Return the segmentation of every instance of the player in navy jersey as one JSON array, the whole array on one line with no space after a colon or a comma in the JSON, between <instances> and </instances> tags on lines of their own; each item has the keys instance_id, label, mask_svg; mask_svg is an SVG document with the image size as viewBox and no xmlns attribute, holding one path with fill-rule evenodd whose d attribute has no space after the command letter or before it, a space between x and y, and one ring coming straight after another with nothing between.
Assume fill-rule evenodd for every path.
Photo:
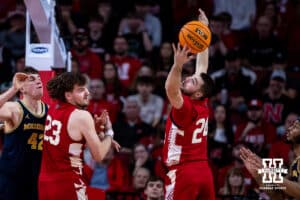
<instances>
[{"instance_id":1,"label":"player in navy jersey","mask_svg":"<svg viewBox=\"0 0 300 200\"><path fill-rule=\"evenodd\" d=\"M215 196L212 173L207 160L207 137L209 112L208 103L208 97L212 96L213 83L212 79L206 74L208 66L208 49L202 52L197 54L196 69L196 73L188 77L182 82L181 78L183 65L191 60L194 56L189 56L190 51L185 45L182 49L178 43L177 49L173 43L174 59L174 63L165 83L166 93L172 107L169 117L166 124L165 137L165 141L163 150L164 162L168 168L167 178L165 183L166 187L166 195L165 199L169 200L173 200L189 199L194 200L198 199L209 200L214 200ZM208 21L203 11L200 8L199 20L208 25Z\"/></svg>"},{"instance_id":2,"label":"player in navy jersey","mask_svg":"<svg viewBox=\"0 0 300 200\"><path fill-rule=\"evenodd\" d=\"M300 199L300 117L287 129L286 141L292 144L292 148L295 158L291 165L289 169L289 173L286 177L282 177L282 183L277 183L277 185L283 189L273 190L266 190L270 196L270 199L274 200L278 200L285 199L286 195L293 197L296 199ZM266 184L262 183L262 179L263 174L258 174L258 170L264 168L261 158L248 149L242 147L240 151L241 153L241 157L246 167L251 174L255 179L260 186L269 186Z\"/></svg>"},{"instance_id":3,"label":"player in navy jersey","mask_svg":"<svg viewBox=\"0 0 300 200\"><path fill-rule=\"evenodd\" d=\"M41 161L44 127L47 111L47 107L41 100L43 93L42 82L38 73L38 71L30 67L26 67L23 73L16 73L13 79L13 85L4 93L0 95L0 120L4 120L4 134L3 151L0 160L0 199L11 200L19 200L38 199L37 189L37 185ZM18 92L20 92L23 98L20 100L14 102L8 101L13 97L18 93Z\"/></svg>"}]
</instances>

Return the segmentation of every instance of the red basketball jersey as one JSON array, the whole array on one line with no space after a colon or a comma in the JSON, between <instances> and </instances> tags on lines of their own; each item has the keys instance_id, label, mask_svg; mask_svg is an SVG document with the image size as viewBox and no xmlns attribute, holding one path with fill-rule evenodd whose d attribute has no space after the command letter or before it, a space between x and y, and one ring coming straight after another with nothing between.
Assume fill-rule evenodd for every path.
<instances>
[{"instance_id":1,"label":"red basketball jersey","mask_svg":"<svg viewBox=\"0 0 300 200\"><path fill-rule=\"evenodd\" d=\"M59 103L54 105L50 106L47 117L44 138L43 150L41 171L40 174L40 180L52 180L56 178L56 176L61 176L64 174L60 179L64 178L64 179L80 177L82 176L83 162L83 151L85 144L85 140L77 141L72 140L68 135L67 126L70 115L76 108L76 107L70 104L64 103Z\"/></svg>"},{"instance_id":2,"label":"red basketball jersey","mask_svg":"<svg viewBox=\"0 0 300 200\"><path fill-rule=\"evenodd\" d=\"M181 164L192 161L196 161L207 160L207 143L208 121L209 111L207 103L207 99L202 101L198 100L192 100L187 96L183 96L184 102L182 108L178 109L172 108L166 123L165 138L164 146L163 151L164 160L165 164L169 167L176 165Z\"/></svg>"}]
</instances>

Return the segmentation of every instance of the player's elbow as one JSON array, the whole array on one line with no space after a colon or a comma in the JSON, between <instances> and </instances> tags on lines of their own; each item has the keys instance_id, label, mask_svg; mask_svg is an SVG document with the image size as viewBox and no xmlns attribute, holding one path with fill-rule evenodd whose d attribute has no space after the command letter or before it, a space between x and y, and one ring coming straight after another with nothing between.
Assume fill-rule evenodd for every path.
<instances>
[{"instance_id":1,"label":"player's elbow","mask_svg":"<svg viewBox=\"0 0 300 200\"><path fill-rule=\"evenodd\" d=\"M97 154L93 155L93 159L97 162L102 162L103 158L104 160L105 155L102 154L104 153L98 152Z\"/></svg>"}]
</instances>

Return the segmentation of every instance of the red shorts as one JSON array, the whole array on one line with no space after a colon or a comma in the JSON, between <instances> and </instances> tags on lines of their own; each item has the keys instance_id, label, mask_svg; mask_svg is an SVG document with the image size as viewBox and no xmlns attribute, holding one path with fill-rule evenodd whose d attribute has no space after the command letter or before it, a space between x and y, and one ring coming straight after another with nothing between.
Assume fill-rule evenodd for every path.
<instances>
[{"instance_id":1,"label":"red shorts","mask_svg":"<svg viewBox=\"0 0 300 200\"><path fill-rule=\"evenodd\" d=\"M182 199L197 200L199 199L204 200L215 200L215 193L214 189L213 178L211 170L207 162L200 161L202 162L194 162L186 163L182 165L174 167L174 169L170 170L167 175L165 182L166 192L165 199L168 200L184 200Z\"/></svg>"},{"instance_id":2,"label":"red shorts","mask_svg":"<svg viewBox=\"0 0 300 200\"><path fill-rule=\"evenodd\" d=\"M83 200L87 199L86 185L82 179L80 177L76 178L66 178L66 176L62 175L62 177L50 179L49 178L45 179L44 179L40 177L39 182L39 200L56 200L60 199L65 200L76 200L78 199Z\"/></svg>"}]
</instances>

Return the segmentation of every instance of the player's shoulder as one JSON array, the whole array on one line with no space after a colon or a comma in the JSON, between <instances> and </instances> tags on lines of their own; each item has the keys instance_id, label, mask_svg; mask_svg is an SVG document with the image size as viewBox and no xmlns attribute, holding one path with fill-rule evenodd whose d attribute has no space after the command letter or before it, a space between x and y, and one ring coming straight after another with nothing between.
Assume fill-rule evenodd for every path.
<instances>
[{"instance_id":1,"label":"player's shoulder","mask_svg":"<svg viewBox=\"0 0 300 200\"><path fill-rule=\"evenodd\" d=\"M75 109L71 114L71 116L77 119L78 119L82 120L91 118L92 116L88 111L80 109Z\"/></svg>"},{"instance_id":2,"label":"player's shoulder","mask_svg":"<svg viewBox=\"0 0 300 200\"><path fill-rule=\"evenodd\" d=\"M12 111L18 112L20 111L21 113L22 109L21 104L17 101L14 102L10 101L8 102L6 102L3 106Z\"/></svg>"}]
</instances>

